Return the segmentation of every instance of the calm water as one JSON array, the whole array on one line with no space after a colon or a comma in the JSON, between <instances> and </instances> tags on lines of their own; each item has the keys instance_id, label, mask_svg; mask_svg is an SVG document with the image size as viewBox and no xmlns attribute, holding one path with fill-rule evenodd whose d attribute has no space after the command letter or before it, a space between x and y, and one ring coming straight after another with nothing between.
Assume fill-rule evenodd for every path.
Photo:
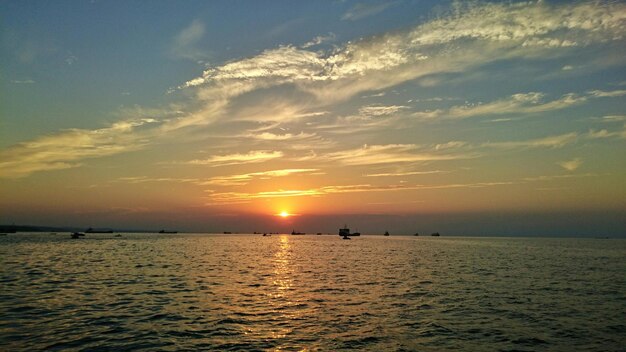
<instances>
[{"instance_id":1,"label":"calm water","mask_svg":"<svg viewBox=\"0 0 626 352\"><path fill-rule=\"evenodd\" d=\"M384 237L364 236L343 242L338 236L166 235L126 234L120 239L107 234L92 234L81 240L69 240L69 235L12 234L0 238L0 350L220 350L322 350L427 351L458 350L485 351L625 351L626 341L626 240L576 239Z\"/></svg>"}]
</instances>

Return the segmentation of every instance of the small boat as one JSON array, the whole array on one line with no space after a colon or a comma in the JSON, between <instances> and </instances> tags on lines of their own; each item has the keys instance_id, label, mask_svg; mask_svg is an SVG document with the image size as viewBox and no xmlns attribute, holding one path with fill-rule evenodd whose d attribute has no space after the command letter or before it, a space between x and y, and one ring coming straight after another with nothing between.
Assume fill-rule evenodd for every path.
<instances>
[{"instance_id":1,"label":"small boat","mask_svg":"<svg viewBox=\"0 0 626 352\"><path fill-rule=\"evenodd\" d=\"M417 232L412 236L419 236L419 233Z\"/></svg>"},{"instance_id":2,"label":"small boat","mask_svg":"<svg viewBox=\"0 0 626 352\"><path fill-rule=\"evenodd\" d=\"M301 232L297 232L294 230L293 229L291 235L305 235L305 233Z\"/></svg>"},{"instance_id":3,"label":"small boat","mask_svg":"<svg viewBox=\"0 0 626 352\"><path fill-rule=\"evenodd\" d=\"M437 232L434 233L432 233L431 236L437 237L441 235Z\"/></svg>"},{"instance_id":4,"label":"small boat","mask_svg":"<svg viewBox=\"0 0 626 352\"><path fill-rule=\"evenodd\" d=\"M358 232L350 233L350 229L346 227L348 226L344 224L344 228L340 228L339 231L339 236L347 237L350 236L358 236L362 235Z\"/></svg>"},{"instance_id":5,"label":"small boat","mask_svg":"<svg viewBox=\"0 0 626 352\"><path fill-rule=\"evenodd\" d=\"M161 234L175 234L179 232L175 231L167 231L163 229L158 232Z\"/></svg>"},{"instance_id":6,"label":"small boat","mask_svg":"<svg viewBox=\"0 0 626 352\"><path fill-rule=\"evenodd\" d=\"M271 234L263 233L262 237L267 237L271 236Z\"/></svg>"},{"instance_id":7,"label":"small boat","mask_svg":"<svg viewBox=\"0 0 626 352\"><path fill-rule=\"evenodd\" d=\"M75 232L71 234L71 238L74 239L80 239L78 238L83 237L86 235L83 233Z\"/></svg>"},{"instance_id":8,"label":"small boat","mask_svg":"<svg viewBox=\"0 0 626 352\"><path fill-rule=\"evenodd\" d=\"M389 232L387 230L384 234L384 236L390 236Z\"/></svg>"},{"instance_id":9,"label":"small boat","mask_svg":"<svg viewBox=\"0 0 626 352\"><path fill-rule=\"evenodd\" d=\"M317 235L322 235L322 233L318 232Z\"/></svg>"},{"instance_id":10,"label":"small boat","mask_svg":"<svg viewBox=\"0 0 626 352\"><path fill-rule=\"evenodd\" d=\"M232 234L232 232L228 231L224 231L223 234Z\"/></svg>"}]
</instances>

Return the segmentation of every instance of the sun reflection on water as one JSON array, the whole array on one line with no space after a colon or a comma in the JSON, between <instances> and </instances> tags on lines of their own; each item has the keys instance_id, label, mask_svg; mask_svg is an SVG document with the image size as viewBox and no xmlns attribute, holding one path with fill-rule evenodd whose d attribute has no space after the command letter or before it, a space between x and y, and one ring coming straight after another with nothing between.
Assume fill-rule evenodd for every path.
<instances>
[{"instance_id":1,"label":"sun reflection on water","mask_svg":"<svg viewBox=\"0 0 626 352\"><path fill-rule=\"evenodd\" d=\"M276 290L269 295L274 298L287 298L288 296L287 292L292 288L293 280L292 276L291 259L292 250L289 242L290 240L289 236L285 235L281 235L278 249L274 255L273 263L274 267L273 274L274 274L273 283L273 288Z\"/></svg>"}]
</instances>

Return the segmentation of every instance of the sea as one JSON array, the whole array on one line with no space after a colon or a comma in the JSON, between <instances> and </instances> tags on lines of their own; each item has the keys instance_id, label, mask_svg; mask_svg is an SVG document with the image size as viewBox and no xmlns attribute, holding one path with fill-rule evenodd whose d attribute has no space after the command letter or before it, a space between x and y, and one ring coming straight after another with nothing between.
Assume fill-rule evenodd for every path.
<instances>
[{"instance_id":1,"label":"sea","mask_svg":"<svg viewBox=\"0 0 626 352\"><path fill-rule=\"evenodd\" d=\"M0 236L0 351L471 351L626 351L626 239L465 237L363 236L345 240L336 235L294 235L142 234L90 234L80 239L70 239L69 233L49 234L22 233Z\"/></svg>"}]
</instances>

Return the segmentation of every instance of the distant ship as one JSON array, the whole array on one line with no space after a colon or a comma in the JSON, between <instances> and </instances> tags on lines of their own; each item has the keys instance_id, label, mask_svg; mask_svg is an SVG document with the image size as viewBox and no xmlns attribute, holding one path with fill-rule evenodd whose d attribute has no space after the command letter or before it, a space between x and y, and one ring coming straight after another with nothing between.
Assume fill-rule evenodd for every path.
<instances>
[{"instance_id":1,"label":"distant ship","mask_svg":"<svg viewBox=\"0 0 626 352\"><path fill-rule=\"evenodd\" d=\"M345 240L346 239L348 239L345 237L352 236L358 236L362 235L358 232L350 233L350 229L345 225L344 224L344 228L340 228L339 231L339 236L343 236Z\"/></svg>"},{"instance_id":2,"label":"distant ship","mask_svg":"<svg viewBox=\"0 0 626 352\"><path fill-rule=\"evenodd\" d=\"M177 231L168 231L163 229L158 232L161 234L175 234L179 232Z\"/></svg>"},{"instance_id":3,"label":"distant ship","mask_svg":"<svg viewBox=\"0 0 626 352\"><path fill-rule=\"evenodd\" d=\"M433 233L432 232L431 236L434 236L437 237L441 235L437 232Z\"/></svg>"},{"instance_id":4,"label":"distant ship","mask_svg":"<svg viewBox=\"0 0 626 352\"><path fill-rule=\"evenodd\" d=\"M74 239L80 239L78 238L83 237L86 235L83 233L75 232L71 234L71 238Z\"/></svg>"},{"instance_id":5,"label":"distant ship","mask_svg":"<svg viewBox=\"0 0 626 352\"><path fill-rule=\"evenodd\" d=\"M412 236L419 236L419 233L417 232Z\"/></svg>"},{"instance_id":6,"label":"distant ship","mask_svg":"<svg viewBox=\"0 0 626 352\"><path fill-rule=\"evenodd\" d=\"M389 232L387 230L384 234L384 236L390 236Z\"/></svg>"},{"instance_id":7,"label":"distant ship","mask_svg":"<svg viewBox=\"0 0 626 352\"><path fill-rule=\"evenodd\" d=\"M305 235L305 233L301 232L297 232L294 230L293 229L291 235Z\"/></svg>"},{"instance_id":8,"label":"distant ship","mask_svg":"<svg viewBox=\"0 0 626 352\"><path fill-rule=\"evenodd\" d=\"M105 229L99 230L89 227L85 232L86 233L113 233L113 231L109 229Z\"/></svg>"}]
</instances>

